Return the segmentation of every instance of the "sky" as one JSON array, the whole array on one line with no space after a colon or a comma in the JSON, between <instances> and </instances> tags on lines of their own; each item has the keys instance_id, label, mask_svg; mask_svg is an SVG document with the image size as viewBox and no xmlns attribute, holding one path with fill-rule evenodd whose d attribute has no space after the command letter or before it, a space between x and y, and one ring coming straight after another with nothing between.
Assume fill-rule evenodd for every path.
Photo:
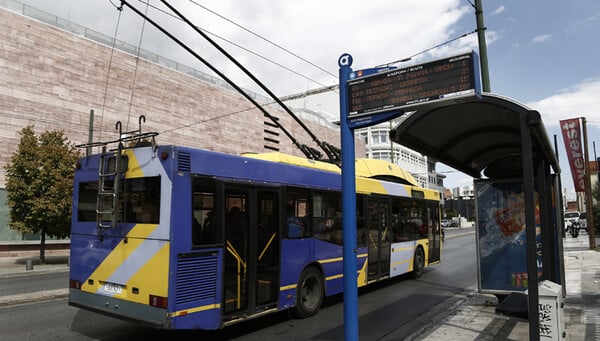
<instances>
[{"instance_id":1,"label":"sky","mask_svg":"<svg viewBox=\"0 0 600 341\"><path fill-rule=\"evenodd\" d=\"M409 61L395 65L402 67L421 63L478 49L477 35L471 33L477 28L473 0L404 0L288 1L172 0L168 1L247 68L276 95L280 97L339 83L337 59L344 53L352 54L354 70L372 67L412 57ZM490 1L482 0L486 38L491 92L508 97L540 113L550 141L557 137L562 182L569 200L574 200L573 183L559 126L559 120L586 117L590 160L596 156L595 142L600 149L600 0L518 0ZM21 0L21 2L124 41L198 69L206 70L202 64L126 6L122 11L116 10L119 0ZM127 0L138 10L166 29L241 86L262 93L260 89L194 31L157 0L150 0L150 6L139 0ZM445 186L451 188L471 185L474 179L440 164L437 169L447 176ZM331 92L331 103L338 103L339 93ZM322 108L331 111L330 104L324 103Z\"/></svg>"}]
</instances>

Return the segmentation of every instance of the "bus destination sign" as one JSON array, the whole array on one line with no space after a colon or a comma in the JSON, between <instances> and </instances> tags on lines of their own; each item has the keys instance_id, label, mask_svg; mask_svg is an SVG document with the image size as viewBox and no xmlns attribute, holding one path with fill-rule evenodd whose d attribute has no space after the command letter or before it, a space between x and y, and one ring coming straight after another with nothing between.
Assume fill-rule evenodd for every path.
<instances>
[{"instance_id":1,"label":"bus destination sign","mask_svg":"<svg viewBox=\"0 0 600 341\"><path fill-rule=\"evenodd\" d=\"M461 99L480 95L481 91L478 56L473 52L400 69L378 73L360 78L351 79L347 82L348 90L348 96L349 118L373 114L381 112L401 109L405 111L414 110L419 106L430 105L437 102Z\"/></svg>"}]
</instances>

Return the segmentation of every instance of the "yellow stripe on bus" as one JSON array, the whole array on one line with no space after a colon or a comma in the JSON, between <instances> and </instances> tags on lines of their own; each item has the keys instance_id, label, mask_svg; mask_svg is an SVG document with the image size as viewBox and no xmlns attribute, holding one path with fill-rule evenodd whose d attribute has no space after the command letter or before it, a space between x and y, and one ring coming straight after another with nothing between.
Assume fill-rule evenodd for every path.
<instances>
[{"instance_id":1,"label":"yellow stripe on bus","mask_svg":"<svg viewBox=\"0 0 600 341\"><path fill-rule=\"evenodd\" d=\"M146 238L160 225L138 224L133 227L129 234L138 236L142 238L129 238L127 237L120 241L84 283L82 283L81 291L96 292L103 283L100 283L111 277L111 276L136 249L146 241ZM92 285L90 285L88 279L93 279ZM149 259L155 255L152 255L148 257Z\"/></svg>"},{"instance_id":2,"label":"yellow stripe on bus","mask_svg":"<svg viewBox=\"0 0 600 341\"><path fill-rule=\"evenodd\" d=\"M185 316L186 315L193 313L210 310L213 309L219 309L221 308L221 304L217 303L218 304L213 304L197 307L179 311L173 312L169 314L169 317Z\"/></svg>"},{"instance_id":3,"label":"yellow stripe on bus","mask_svg":"<svg viewBox=\"0 0 600 341\"><path fill-rule=\"evenodd\" d=\"M343 261L343 257L337 257L339 258L334 258L321 260L317 261L321 264L323 264L337 262Z\"/></svg>"},{"instance_id":4,"label":"yellow stripe on bus","mask_svg":"<svg viewBox=\"0 0 600 341\"><path fill-rule=\"evenodd\" d=\"M358 280L358 284L360 287L362 282L366 283L366 277L367 261L365 261L361 269L357 270ZM343 261L343 257L320 260L319 263L322 264L338 262ZM325 281L335 280L336 279L343 278L343 273L337 274L326 277ZM280 291L288 290L297 288L297 284L291 284L293 285L281 286ZM356 258L367 258L369 254L365 253L363 254L358 254Z\"/></svg>"},{"instance_id":5,"label":"yellow stripe on bus","mask_svg":"<svg viewBox=\"0 0 600 341\"><path fill-rule=\"evenodd\" d=\"M397 262L392 263L391 266L393 267L399 265L408 263L412 262L412 259L407 259L409 260L404 260Z\"/></svg>"},{"instance_id":6,"label":"yellow stripe on bus","mask_svg":"<svg viewBox=\"0 0 600 341\"><path fill-rule=\"evenodd\" d=\"M137 159L133 150L126 150L122 152L128 157L128 161L126 175L127 178L135 178L141 177L145 176L140 165Z\"/></svg>"},{"instance_id":7,"label":"yellow stripe on bus","mask_svg":"<svg viewBox=\"0 0 600 341\"><path fill-rule=\"evenodd\" d=\"M132 294L129 289L126 290L127 294L126 299L133 302L137 302L143 304L148 304L149 300L149 295L164 297L168 297L168 279L169 257L169 244L165 243L149 260L147 260L143 267L138 270L129 280L126 285L127 288L131 288L135 287L140 289L140 294ZM114 296L119 298L119 295Z\"/></svg>"},{"instance_id":8,"label":"yellow stripe on bus","mask_svg":"<svg viewBox=\"0 0 600 341\"><path fill-rule=\"evenodd\" d=\"M291 284L293 285L289 285L280 287L280 291L288 290L292 289L295 289L297 286L297 284Z\"/></svg>"},{"instance_id":9,"label":"yellow stripe on bus","mask_svg":"<svg viewBox=\"0 0 600 341\"><path fill-rule=\"evenodd\" d=\"M338 275L334 275L332 276L326 277L326 281L334 280L336 279L343 278L343 274L336 274Z\"/></svg>"}]
</instances>

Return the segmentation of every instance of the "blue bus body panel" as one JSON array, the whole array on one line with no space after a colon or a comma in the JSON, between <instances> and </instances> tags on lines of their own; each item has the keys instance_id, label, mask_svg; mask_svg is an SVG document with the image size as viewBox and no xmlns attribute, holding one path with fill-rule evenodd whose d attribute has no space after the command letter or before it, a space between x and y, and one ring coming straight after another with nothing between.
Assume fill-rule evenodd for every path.
<instances>
[{"instance_id":1,"label":"blue bus body panel","mask_svg":"<svg viewBox=\"0 0 600 341\"><path fill-rule=\"evenodd\" d=\"M173 269L177 269L175 273L171 273L169 293L171 310L171 328L178 329L220 329L222 293L219 289L223 286L222 279L222 270L223 248L211 248L180 254L174 257L176 263Z\"/></svg>"},{"instance_id":2,"label":"blue bus body panel","mask_svg":"<svg viewBox=\"0 0 600 341\"><path fill-rule=\"evenodd\" d=\"M188 153L190 156L190 172L206 175L210 175L221 178L240 179L261 183L270 184L303 185L317 188L335 190L341 190L341 176L336 173L315 170L297 166L282 164L239 156L225 154L216 152L179 147L178 149L179 153Z\"/></svg>"},{"instance_id":3,"label":"blue bus body panel","mask_svg":"<svg viewBox=\"0 0 600 341\"><path fill-rule=\"evenodd\" d=\"M327 296L339 293L343 291L343 249L342 245L339 245L322 241L314 238L313 242L315 246L314 258L318 260L322 268L325 285L325 293ZM361 268L358 266L357 270Z\"/></svg>"},{"instance_id":4,"label":"blue bus body panel","mask_svg":"<svg viewBox=\"0 0 600 341\"><path fill-rule=\"evenodd\" d=\"M87 280L114 248L121 242L121 238L108 237L101 240L96 234L89 234L71 233L70 251L72 256L70 260L70 273L71 279L75 279L81 282ZM95 230L95 223L93 223L94 227Z\"/></svg>"},{"instance_id":5,"label":"blue bus body panel","mask_svg":"<svg viewBox=\"0 0 600 341\"><path fill-rule=\"evenodd\" d=\"M282 240L282 244L280 286L280 296L279 309L286 309L295 305L297 284L301 271L308 266L315 266L322 272L324 283L325 295L328 296L337 294L343 292L343 246L336 244L327 242L312 238L306 238L304 239L294 239ZM357 257L357 278L365 268L366 257ZM358 255L367 253L366 248L358 248Z\"/></svg>"}]
</instances>

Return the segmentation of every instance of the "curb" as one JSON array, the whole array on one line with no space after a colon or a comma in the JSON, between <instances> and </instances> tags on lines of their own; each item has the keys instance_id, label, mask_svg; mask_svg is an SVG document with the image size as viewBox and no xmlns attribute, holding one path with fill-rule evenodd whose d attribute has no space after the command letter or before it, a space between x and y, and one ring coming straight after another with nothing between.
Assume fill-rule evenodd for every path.
<instances>
[{"instance_id":1,"label":"curb","mask_svg":"<svg viewBox=\"0 0 600 341\"><path fill-rule=\"evenodd\" d=\"M20 294L5 296L0 297L0 307L10 306L23 304L61 299L68 297L69 289L65 288L63 289L49 290L32 293Z\"/></svg>"},{"instance_id":2,"label":"curb","mask_svg":"<svg viewBox=\"0 0 600 341\"><path fill-rule=\"evenodd\" d=\"M34 266L33 270L26 270L25 265L18 267L14 266L6 268L0 268L0 278L4 278L25 276L39 274L56 273L60 273L69 272L70 268L66 265L40 265Z\"/></svg>"}]
</instances>

